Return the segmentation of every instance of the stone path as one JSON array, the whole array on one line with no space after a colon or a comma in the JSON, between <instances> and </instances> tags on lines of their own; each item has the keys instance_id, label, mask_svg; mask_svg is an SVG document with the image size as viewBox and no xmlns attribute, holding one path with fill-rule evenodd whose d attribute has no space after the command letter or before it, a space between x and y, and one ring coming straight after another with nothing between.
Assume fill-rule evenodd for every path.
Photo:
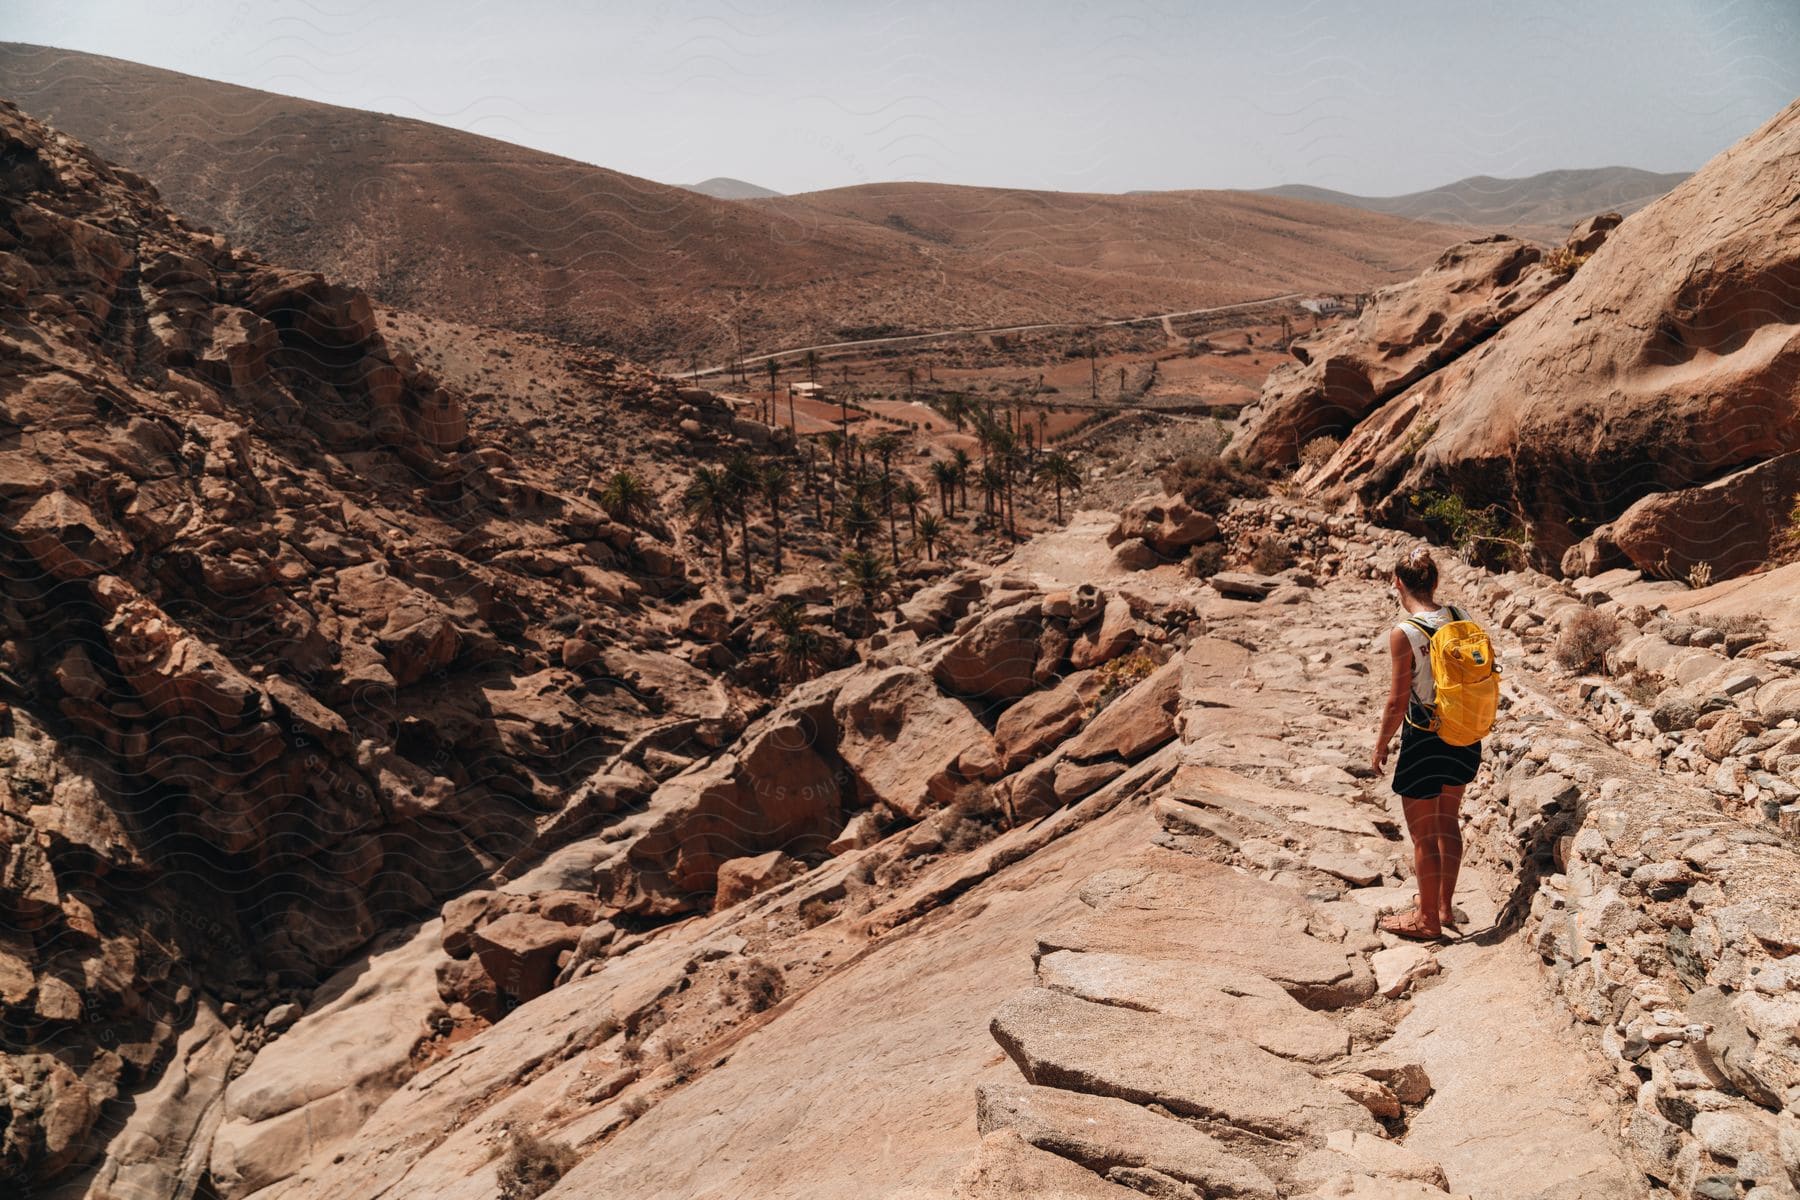
<instances>
[{"instance_id":1,"label":"stone path","mask_svg":"<svg viewBox=\"0 0 1800 1200\"><path fill-rule=\"evenodd\" d=\"M1019 1083L983 1085L975 1101L982 1142L959 1187L970 1200L1031 1196L1477 1197L1481 1200L1596 1200L1649 1194L1622 1147L1618 1096L1604 1085L1611 1073L1543 982L1533 950L1494 926L1512 883L1470 862L1458 884L1464 938L1428 948L1377 931L1378 916L1413 904L1410 859L1397 800L1365 767L1372 740L1384 666L1369 653L1387 619L1388 596L1376 585L1342 581L1280 608L1202 596L1207 635L1194 641L1183 664L1181 766L1151 801L1161 831L1136 854L1095 874L1077 891L1086 911L1044 927L1035 940L1035 981L999 1006L990 1031L1018 1070ZM1057 580L1058 548L1041 538L1029 562L1047 585ZM1093 570L1076 523L1068 562ZM1153 590L1159 571L1132 585Z\"/></svg>"}]
</instances>

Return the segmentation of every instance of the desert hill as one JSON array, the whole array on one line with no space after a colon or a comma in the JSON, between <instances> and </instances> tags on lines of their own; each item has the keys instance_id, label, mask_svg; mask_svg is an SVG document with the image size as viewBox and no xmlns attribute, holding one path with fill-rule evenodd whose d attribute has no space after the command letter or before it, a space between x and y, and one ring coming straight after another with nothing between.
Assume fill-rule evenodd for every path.
<instances>
[{"instance_id":1,"label":"desert hill","mask_svg":"<svg viewBox=\"0 0 1800 1200\"><path fill-rule=\"evenodd\" d=\"M687 365L691 355L718 361L733 352L835 341L844 330L970 327L1176 311L1294 291L1360 291L1410 274L1464 231L1297 201L1204 194L1147 199L1026 193L1002 224L1033 216L1046 225L1003 240L968 235L960 246L942 241L943 225L980 229L996 218L984 189L944 189L918 212L877 207L863 220L837 210L865 201L836 194L751 202L726 201L421 122L307 102L97 56L33 46L0 46L0 92L161 185L172 205L273 259L315 269L365 288L379 301L459 321L533 330ZM1057 249L1035 254L1033 239Z\"/></svg>"},{"instance_id":2,"label":"desert hill","mask_svg":"<svg viewBox=\"0 0 1800 1200\"><path fill-rule=\"evenodd\" d=\"M890 227L946 254L1111 289L1120 303L1153 311L1177 286L1204 281L1205 304L1230 303L1223 296L1250 298L1289 292L1360 290L1356 281L1403 262L1421 265L1420 250L1448 230L1437 226L1422 227L1382 216L1334 211L1332 207L1231 191L1168 192L1132 195L1048 192L917 183L881 183L793 195L759 202L757 206L827 235L864 226Z\"/></svg>"},{"instance_id":3,"label":"desert hill","mask_svg":"<svg viewBox=\"0 0 1800 1200\"><path fill-rule=\"evenodd\" d=\"M745 181L729 177L718 176L697 183L681 185L688 190L724 200L762 199L779 197L782 193Z\"/></svg>"},{"instance_id":4,"label":"desert hill","mask_svg":"<svg viewBox=\"0 0 1800 1200\"><path fill-rule=\"evenodd\" d=\"M1628 167L1553 170L1518 179L1474 176L1424 191L1384 197L1362 196L1309 185L1284 185L1260 190L1256 193L1335 204L1414 219L1506 231L1558 240L1570 226L1594 214L1611 210L1626 215L1658 199L1686 179L1686 173L1656 173Z\"/></svg>"}]
</instances>

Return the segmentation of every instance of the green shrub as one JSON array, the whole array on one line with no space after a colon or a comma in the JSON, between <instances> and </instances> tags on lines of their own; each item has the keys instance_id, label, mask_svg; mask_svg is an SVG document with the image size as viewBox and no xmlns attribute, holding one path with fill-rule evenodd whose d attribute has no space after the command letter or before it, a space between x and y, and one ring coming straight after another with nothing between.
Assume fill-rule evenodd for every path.
<instances>
[{"instance_id":1,"label":"green shrub","mask_svg":"<svg viewBox=\"0 0 1800 1200\"><path fill-rule=\"evenodd\" d=\"M1115 699L1153 673L1159 664L1145 652L1140 650L1110 660L1096 669L1100 686L1089 715L1096 715Z\"/></svg>"},{"instance_id":2,"label":"green shrub","mask_svg":"<svg viewBox=\"0 0 1800 1200\"><path fill-rule=\"evenodd\" d=\"M1524 566L1529 544L1528 536L1511 514L1497 503L1473 508L1457 493L1426 491L1412 495L1408 502L1436 539L1449 542L1468 563L1495 569L1510 569Z\"/></svg>"}]
</instances>

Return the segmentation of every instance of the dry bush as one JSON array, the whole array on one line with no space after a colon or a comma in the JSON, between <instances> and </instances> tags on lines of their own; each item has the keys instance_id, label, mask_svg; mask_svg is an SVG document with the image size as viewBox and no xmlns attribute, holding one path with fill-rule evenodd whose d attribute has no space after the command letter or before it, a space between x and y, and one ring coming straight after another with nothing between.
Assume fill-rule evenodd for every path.
<instances>
[{"instance_id":1,"label":"dry bush","mask_svg":"<svg viewBox=\"0 0 1800 1200\"><path fill-rule=\"evenodd\" d=\"M550 1142L526 1133L514 1131L508 1135L506 1147L497 1170L500 1200L533 1200L554 1186L580 1160L574 1150L566 1144Z\"/></svg>"},{"instance_id":2,"label":"dry bush","mask_svg":"<svg viewBox=\"0 0 1800 1200\"><path fill-rule=\"evenodd\" d=\"M1303 446L1299 455L1300 464L1304 467L1313 468L1323 465L1341 448L1341 440L1330 435L1313 438Z\"/></svg>"},{"instance_id":3,"label":"dry bush","mask_svg":"<svg viewBox=\"0 0 1800 1200\"><path fill-rule=\"evenodd\" d=\"M1578 673L1604 670L1606 653L1621 643L1622 629L1618 621L1593 609L1583 608L1565 624L1554 646L1553 654L1558 663L1567 670Z\"/></svg>"},{"instance_id":4,"label":"dry bush","mask_svg":"<svg viewBox=\"0 0 1800 1200\"><path fill-rule=\"evenodd\" d=\"M1753 634L1761 637L1768 635L1770 626L1766 617L1753 614L1733 614L1707 618L1703 623L1727 636L1742 634Z\"/></svg>"},{"instance_id":5,"label":"dry bush","mask_svg":"<svg viewBox=\"0 0 1800 1200\"><path fill-rule=\"evenodd\" d=\"M1555 274L1570 275L1589 259L1590 255L1576 252L1567 247L1558 247L1548 252L1542 260L1544 265Z\"/></svg>"},{"instance_id":6,"label":"dry bush","mask_svg":"<svg viewBox=\"0 0 1800 1200\"><path fill-rule=\"evenodd\" d=\"M953 818L942 830L943 848L948 853L964 853L990 840L1001 831L995 820L999 806L993 788L981 783L971 783L959 789L949 806Z\"/></svg>"},{"instance_id":7,"label":"dry bush","mask_svg":"<svg viewBox=\"0 0 1800 1200\"><path fill-rule=\"evenodd\" d=\"M1202 543L1195 547L1191 553L1187 564L1189 572L1196 578L1204 579L1209 578L1225 568L1225 556L1222 544L1216 541Z\"/></svg>"},{"instance_id":8,"label":"dry bush","mask_svg":"<svg viewBox=\"0 0 1800 1200\"><path fill-rule=\"evenodd\" d=\"M1691 589L1697 590L1710 586L1713 581L1713 570L1709 562L1702 561L1692 564L1687 572L1686 581Z\"/></svg>"},{"instance_id":9,"label":"dry bush","mask_svg":"<svg viewBox=\"0 0 1800 1200\"><path fill-rule=\"evenodd\" d=\"M1276 574L1294 565L1294 556L1290 545L1286 540L1272 534L1265 534L1258 537L1253 546L1250 558L1251 567L1260 574L1267 576Z\"/></svg>"},{"instance_id":10,"label":"dry bush","mask_svg":"<svg viewBox=\"0 0 1800 1200\"><path fill-rule=\"evenodd\" d=\"M731 968L730 976L736 985L736 990L753 1012L764 1012L779 1002L785 993L785 983L783 974L779 967L762 958L751 957L743 965Z\"/></svg>"},{"instance_id":11,"label":"dry bush","mask_svg":"<svg viewBox=\"0 0 1800 1200\"><path fill-rule=\"evenodd\" d=\"M1619 680L1620 689L1633 703L1641 707L1652 707L1659 700L1663 689L1660 677L1651 672L1635 668Z\"/></svg>"},{"instance_id":12,"label":"dry bush","mask_svg":"<svg viewBox=\"0 0 1800 1200\"><path fill-rule=\"evenodd\" d=\"M622 1110L628 1119L634 1121L648 1111L651 1106L651 1102L646 1096L636 1095L627 1100L623 1106Z\"/></svg>"},{"instance_id":13,"label":"dry bush","mask_svg":"<svg viewBox=\"0 0 1800 1200\"><path fill-rule=\"evenodd\" d=\"M815 928L833 919L837 914L837 908L830 902L822 897L814 896L805 901L798 907L798 916L807 929Z\"/></svg>"},{"instance_id":14,"label":"dry bush","mask_svg":"<svg viewBox=\"0 0 1800 1200\"><path fill-rule=\"evenodd\" d=\"M1268 491L1267 480L1238 460L1217 455L1196 453L1182 456L1160 473L1160 479L1168 494L1180 495L1197 508L1211 512L1223 511L1231 499L1264 497Z\"/></svg>"}]
</instances>

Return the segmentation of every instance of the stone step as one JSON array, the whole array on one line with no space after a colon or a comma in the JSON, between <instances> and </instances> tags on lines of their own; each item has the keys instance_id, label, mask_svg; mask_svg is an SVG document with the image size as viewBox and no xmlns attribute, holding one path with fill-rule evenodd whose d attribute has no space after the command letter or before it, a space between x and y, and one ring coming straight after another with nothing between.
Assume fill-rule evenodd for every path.
<instances>
[{"instance_id":1,"label":"stone step","mask_svg":"<svg viewBox=\"0 0 1800 1200\"><path fill-rule=\"evenodd\" d=\"M1157 848L1138 859L1152 865L1104 872L1084 886L1082 898L1097 909L1038 936L1038 957L1062 950L1119 954L1189 964L1202 963L1255 973L1275 982L1307 1008L1331 1008L1356 1003L1374 994L1375 982L1364 959L1337 941L1315 936L1308 930L1343 928L1295 891L1192 856Z\"/></svg>"},{"instance_id":2,"label":"stone step","mask_svg":"<svg viewBox=\"0 0 1800 1200\"><path fill-rule=\"evenodd\" d=\"M1013 1130L1001 1128L983 1138L976 1157L959 1180L953 1196L960 1200L1143 1200L1143 1193L1109 1182L1066 1157L1033 1146Z\"/></svg>"},{"instance_id":3,"label":"stone step","mask_svg":"<svg viewBox=\"0 0 1800 1200\"><path fill-rule=\"evenodd\" d=\"M1260 975L1211 963L1147 958L1118 954L1057 951L1039 959L1036 977L1044 986L1095 1002L1187 1019L1200 1028L1236 1032L1270 1053L1300 1062L1323 1063L1345 1056L1349 1050L1349 1035L1331 1020L1299 1004L1281 986Z\"/></svg>"},{"instance_id":4,"label":"stone step","mask_svg":"<svg viewBox=\"0 0 1800 1200\"><path fill-rule=\"evenodd\" d=\"M982 1135L1008 1128L1033 1145L1060 1155L1102 1175L1117 1167L1148 1168L1198 1188L1207 1196L1273 1199L1278 1194L1275 1184L1257 1165L1233 1153L1220 1141L1185 1123L1121 1099L1026 1084L988 1084L978 1089L977 1122Z\"/></svg>"},{"instance_id":5,"label":"stone step","mask_svg":"<svg viewBox=\"0 0 1800 1200\"><path fill-rule=\"evenodd\" d=\"M1183 1019L1095 1003L1036 986L1016 994L1002 1005L989 1024L993 1035L1031 1083L1161 1106L1180 1116L1194 1117L1275 1140L1322 1144L1327 1133L1340 1129L1376 1133L1379 1128L1367 1110L1298 1066L1234 1035L1203 1030Z\"/></svg>"}]
</instances>

